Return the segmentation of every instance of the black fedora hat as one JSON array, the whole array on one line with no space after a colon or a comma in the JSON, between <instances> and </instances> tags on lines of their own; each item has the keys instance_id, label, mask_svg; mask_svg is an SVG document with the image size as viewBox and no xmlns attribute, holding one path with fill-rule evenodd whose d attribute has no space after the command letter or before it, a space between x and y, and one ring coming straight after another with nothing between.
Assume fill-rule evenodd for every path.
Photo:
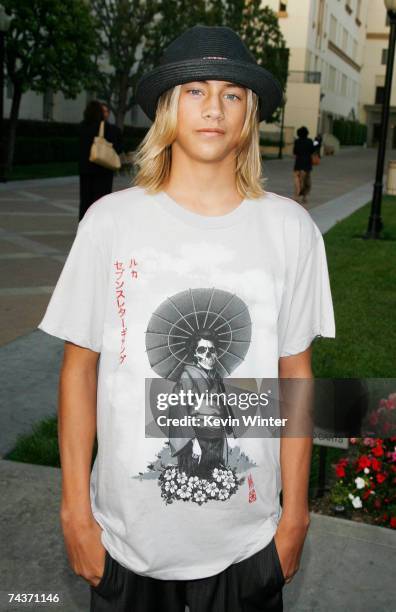
<instances>
[{"instance_id":1,"label":"black fedora hat","mask_svg":"<svg viewBox=\"0 0 396 612\"><path fill-rule=\"evenodd\" d=\"M200 80L219 80L230 81L248 88L255 92L259 98L259 121L269 119L278 106L282 103L283 93L281 85L271 72L259 65L242 40L234 30L225 26L211 26L197 25L184 32L170 43L166 49L158 66L140 78L136 86L135 99L149 118L154 122L158 98L165 91L179 84Z\"/></svg>"}]
</instances>

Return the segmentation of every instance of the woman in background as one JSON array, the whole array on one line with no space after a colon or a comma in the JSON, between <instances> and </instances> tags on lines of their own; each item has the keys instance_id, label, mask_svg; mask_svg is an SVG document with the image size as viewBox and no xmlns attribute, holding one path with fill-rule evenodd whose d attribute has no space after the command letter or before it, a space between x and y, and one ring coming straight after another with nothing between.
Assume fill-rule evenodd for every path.
<instances>
[{"instance_id":1,"label":"woman in background","mask_svg":"<svg viewBox=\"0 0 396 612\"><path fill-rule=\"evenodd\" d=\"M304 125L297 130L297 138L294 143L293 153L295 157L294 170L294 199L302 204L307 204L307 196L311 189L311 181L312 161L311 157L314 152L314 145L312 139L308 138L309 131Z\"/></svg>"},{"instance_id":2,"label":"woman in background","mask_svg":"<svg viewBox=\"0 0 396 612\"><path fill-rule=\"evenodd\" d=\"M114 171L89 161L90 151L94 138L99 132L100 122L105 120L104 129L104 135L105 139L112 143L116 152L120 154L122 147L120 130L106 121L102 103L96 100L92 100L88 104L84 112L84 118L80 125L79 169L80 181L80 192L79 221L83 218L84 214L91 204L103 196L112 192Z\"/></svg>"}]
</instances>

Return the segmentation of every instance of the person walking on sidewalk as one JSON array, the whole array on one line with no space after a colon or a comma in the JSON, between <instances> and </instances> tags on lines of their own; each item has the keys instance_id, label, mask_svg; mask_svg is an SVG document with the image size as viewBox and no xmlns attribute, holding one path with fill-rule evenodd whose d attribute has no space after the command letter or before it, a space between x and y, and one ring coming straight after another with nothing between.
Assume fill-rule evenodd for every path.
<instances>
[{"instance_id":1,"label":"person walking on sidewalk","mask_svg":"<svg viewBox=\"0 0 396 612\"><path fill-rule=\"evenodd\" d=\"M312 168L312 154L314 153L315 149L312 139L308 137L309 131L304 125L297 130L297 138L294 143L293 152L295 158L294 169L293 173L294 177L294 198L303 205L307 204L307 197L311 190L312 182L311 176Z\"/></svg>"},{"instance_id":2,"label":"person walking on sidewalk","mask_svg":"<svg viewBox=\"0 0 396 612\"><path fill-rule=\"evenodd\" d=\"M106 121L105 113L101 102L96 100L92 100L88 104L84 112L84 118L80 125L79 166L80 192L79 215L79 222L91 204L103 196L112 192L114 171L93 162L89 161L91 147L95 137L99 132L100 122L105 120L104 129L104 136L108 141L112 143L117 153L120 153L122 149L121 131L115 126Z\"/></svg>"},{"instance_id":3,"label":"person walking on sidewalk","mask_svg":"<svg viewBox=\"0 0 396 612\"><path fill-rule=\"evenodd\" d=\"M159 65L139 79L135 98L152 123L134 158L138 168L133 186L101 198L91 206L80 223L77 234L39 329L65 340L59 390L59 438L62 474L61 522L70 566L90 585L90 612L184 612L186 604L191 612L283 611L282 589L297 573L309 523L308 492L312 437L293 437L249 432L235 424L228 453L212 452L204 474L187 474L170 451L170 441L163 432L145 436L156 419L157 396L147 392L163 379L166 390L201 368L194 384L206 390L232 375L255 382L257 378L312 378L311 343L318 336L335 337L334 316L323 236L308 212L293 200L264 190L259 142L259 122L269 118L282 101L283 92L276 78L257 62L237 33L228 27L196 25L182 33L165 50ZM214 443L201 447L199 432L191 422L185 433L193 462L199 462ZM95 434L99 447L91 470ZM245 412L233 406L234 418ZM258 408L253 396L253 415Z\"/></svg>"}]
</instances>

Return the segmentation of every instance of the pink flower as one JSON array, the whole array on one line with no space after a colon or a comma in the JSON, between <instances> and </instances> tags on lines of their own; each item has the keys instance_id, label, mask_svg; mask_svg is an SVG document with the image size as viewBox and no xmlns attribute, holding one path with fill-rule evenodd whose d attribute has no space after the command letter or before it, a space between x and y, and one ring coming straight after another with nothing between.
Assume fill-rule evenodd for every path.
<instances>
[{"instance_id":1,"label":"pink flower","mask_svg":"<svg viewBox=\"0 0 396 612\"><path fill-rule=\"evenodd\" d=\"M392 462L396 462L396 448L394 452L390 452L389 451L388 456Z\"/></svg>"},{"instance_id":2,"label":"pink flower","mask_svg":"<svg viewBox=\"0 0 396 612\"><path fill-rule=\"evenodd\" d=\"M375 446L375 442L373 438L369 437L365 437L363 441L364 445L367 446L371 447Z\"/></svg>"},{"instance_id":3,"label":"pink flower","mask_svg":"<svg viewBox=\"0 0 396 612\"><path fill-rule=\"evenodd\" d=\"M396 393L392 393L394 394L390 394L388 398L387 405L388 409L395 409L396 407Z\"/></svg>"}]
</instances>

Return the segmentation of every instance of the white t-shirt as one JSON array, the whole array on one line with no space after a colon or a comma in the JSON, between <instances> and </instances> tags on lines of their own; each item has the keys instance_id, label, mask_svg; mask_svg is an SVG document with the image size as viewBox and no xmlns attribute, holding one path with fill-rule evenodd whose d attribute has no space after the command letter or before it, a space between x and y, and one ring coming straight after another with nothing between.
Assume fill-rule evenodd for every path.
<instances>
[{"instance_id":1,"label":"white t-shirt","mask_svg":"<svg viewBox=\"0 0 396 612\"><path fill-rule=\"evenodd\" d=\"M97 408L98 452L91 475L90 493L93 514L102 528L102 543L115 560L139 574L159 579L196 579L211 576L259 551L272 540L280 517L280 438L227 438L224 442L223 466L214 469L212 479L184 478L166 437L145 437L145 379L167 378L175 383L197 369L186 356L188 339L198 330L209 329L217 335L217 359L221 378L278 378L278 358L303 352L316 336L335 337L335 323L323 236L308 212L295 201L269 192L259 199L246 199L227 215L205 216L186 209L163 192L151 197L138 186L107 195L93 204L80 222L76 236L39 329L99 353ZM203 373L198 384L206 385Z\"/></svg>"}]
</instances>

